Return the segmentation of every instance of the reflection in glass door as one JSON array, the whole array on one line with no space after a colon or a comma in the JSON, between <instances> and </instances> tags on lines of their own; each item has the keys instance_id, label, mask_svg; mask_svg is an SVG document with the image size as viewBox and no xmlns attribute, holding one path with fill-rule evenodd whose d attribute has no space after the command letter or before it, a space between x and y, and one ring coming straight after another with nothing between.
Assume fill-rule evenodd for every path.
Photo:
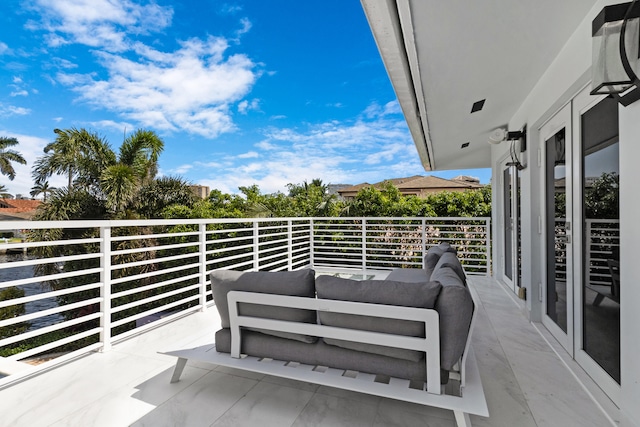
<instances>
[{"instance_id":1,"label":"reflection in glass door","mask_svg":"<svg viewBox=\"0 0 640 427\"><path fill-rule=\"evenodd\" d=\"M504 210L503 214L504 222L504 277L513 284L513 236L514 222L512 204L513 191L512 180L512 166L506 166L503 171L503 187L504 191L503 200Z\"/></svg>"},{"instance_id":2,"label":"reflection in glass door","mask_svg":"<svg viewBox=\"0 0 640 427\"><path fill-rule=\"evenodd\" d=\"M592 105L578 114L581 149L581 195L583 223L582 232L582 256L583 262L581 310L582 337L582 348L586 354L619 384L620 379L620 285L625 286L619 282L620 257L619 234L620 227L619 206L619 151L618 128L618 104L614 99L605 98L594 105L593 98L587 100Z\"/></svg>"},{"instance_id":3,"label":"reflection in glass door","mask_svg":"<svg viewBox=\"0 0 640 427\"><path fill-rule=\"evenodd\" d=\"M545 155L545 184L546 274L546 285L544 289L545 314L543 322L569 352L573 353L572 268L572 250L571 241L572 237L571 220L572 216L571 193L571 106L567 105L540 129Z\"/></svg>"}]
</instances>

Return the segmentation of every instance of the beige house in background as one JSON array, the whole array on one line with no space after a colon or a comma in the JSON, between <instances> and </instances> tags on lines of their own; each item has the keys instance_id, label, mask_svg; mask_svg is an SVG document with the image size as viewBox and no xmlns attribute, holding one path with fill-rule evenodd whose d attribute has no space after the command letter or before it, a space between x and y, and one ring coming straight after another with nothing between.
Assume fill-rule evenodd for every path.
<instances>
[{"instance_id":1,"label":"beige house in background","mask_svg":"<svg viewBox=\"0 0 640 427\"><path fill-rule=\"evenodd\" d=\"M459 176L450 180L433 176L423 176L417 175L412 177L388 179L374 184L363 183L343 188L337 191L340 196L346 200L353 199L361 189L371 187L382 188L385 183L389 182L399 189L400 193L406 196L412 195L420 197L424 197L430 194L446 191L463 191L476 189L484 187L477 178L465 176Z\"/></svg>"},{"instance_id":2,"label":"beige house in background","mask_svg":"<svg viewBox=\"0 0 640 427\"><path fill-rule=\"evenodd\" d=\"M197 196L202 199L207 199L210 193L210 189L208 186L198 185L193 185L189 186L196 196Z\"/></svg>"}]
</instances>

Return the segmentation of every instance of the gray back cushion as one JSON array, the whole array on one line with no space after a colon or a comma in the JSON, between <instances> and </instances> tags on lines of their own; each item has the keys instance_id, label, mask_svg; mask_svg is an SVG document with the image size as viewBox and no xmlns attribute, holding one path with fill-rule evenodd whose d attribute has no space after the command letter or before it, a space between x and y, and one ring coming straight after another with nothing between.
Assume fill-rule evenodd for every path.
<instances>
[{"instance_id":1,"label":"gray back cushion","mask_svg":"<svg viewBox=\"0 0 640 427\"><path fill-rule=\"evenodd\" d=\"M462 283L466 285L466 275L462 266L455 253L447 252L442 254L432 273L432 277L434 272L444 266L450 267L458 276L462 282Z\"/></svg>"},{"instance_id":2,"label":"gray back cushion","mask_svg":"<svg viewBox=\"0 0 640 427\"><path fill-rule=\"evenodd\" d=\"M315 271L310 269L297 270L299 271L269 272L262 271L256 272L242 272L227 270L217 270L210 273L213 297L221 319L221 327L230 328L227 294L231 290L315 298ZM317 323L317 316L314 310L295 309L242 303L239 307L239 314L249 316L308 323ZM310 343L317 341L316 337L306 335L283 332L265 330L259 329L263 333Z\"/></svg>"},{"instance_id":3,"label":"gray back cushion","mask_svg":"<svg viewBox=\"0 0 640 427\"><path fill-rule=\"evenodd\" d=\"M441 257L445 253L450 253L457 254L456 250L452 247L447 242L443 242L438 245L430 248L425 256L424 264L425 268L428 272L430 277Z\"/></svg>"},{"instance_id":4,"label":"gray back cushion","mask_svg":"<svg viewBox=\"0 0 640 427\"><path fill-rule=\"evenodd\" d=\"M412 283L384 280L370 280L358 281L330 276L322 275L316 279L317 298L357 302L433 309L441 287L439 283L432 282ZM320 311L318 315L321 324L338 327L409 336L425 337L424 323L404 320L382 318L371 316L363 316ZM423 352L376 345L324 338L325 343L345 348L413 361L417 361L423 358Z\"/></svg>"},{"instance_id":5,"label":"gray back cushion","mask_svg":"<svg viewBox=\"0 0 640 427\"><path fill-rule=\"evenodd\" d=\"M441 283L442 288L435 307L439 314L440 324L441 368L447 370L451 370L454 364L460 359L467 341L473 310L473 301L469 291L455 271L450 266L442 266L433 272L431 279Z\"/></svg>"}]
</instances>

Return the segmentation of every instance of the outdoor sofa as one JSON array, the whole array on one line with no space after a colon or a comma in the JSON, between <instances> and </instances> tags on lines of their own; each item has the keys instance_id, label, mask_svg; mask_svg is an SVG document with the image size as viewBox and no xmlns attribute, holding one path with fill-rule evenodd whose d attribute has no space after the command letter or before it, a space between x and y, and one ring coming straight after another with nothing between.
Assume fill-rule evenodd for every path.
<instances>
[{"instance_id":1,"label":"outdoor sofa","mask_svg":"<svg viewBox=\"0 0 640 427\"><path fill-rule=\"evenodd\" d=\"M213 297L221 319L221 328L215 335L215 344L164 353L179 357L171 382L178 381L186 362L191 359L361 392L453 410L459 426L471 426L469 414L489 416L470 342L476 310L475 297L467 285L465 273L452 247L445 243L428 249L423 269L395 269L383 280L355 280L317 274L311 269L281 272L243 272L220 270L210 272Z\"/></svg>"}]
</instances>

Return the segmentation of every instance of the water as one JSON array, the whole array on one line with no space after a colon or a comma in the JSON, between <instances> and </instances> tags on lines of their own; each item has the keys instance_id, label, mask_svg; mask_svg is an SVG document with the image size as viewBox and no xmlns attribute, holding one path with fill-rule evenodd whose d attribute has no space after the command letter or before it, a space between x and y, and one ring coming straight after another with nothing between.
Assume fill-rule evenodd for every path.
<instances>
[{"instance_id":1,"label":"water","mask_svg":"<svg viewBox=\"0 0 640 427\"><path fill-rule=\"evenodd\" d=\"M34 276L33 266L24 266L5 269L0 269L0 283L5 281L30 278ZM25 305L26 314L29 314L53 308L58 306L56 299L54 297L50 297L27 303ZM29 330L35 330L53 324L61 322L64 318L59 314L55 314L35 319L30 321L31 326ZM25 296L30 296L40 294L51 290L50 286L44 283L37 282L19 286L17 287L25 291ZM0 264L33 259L29 254L0 254Z\"/></svg>"}]
</instances>

